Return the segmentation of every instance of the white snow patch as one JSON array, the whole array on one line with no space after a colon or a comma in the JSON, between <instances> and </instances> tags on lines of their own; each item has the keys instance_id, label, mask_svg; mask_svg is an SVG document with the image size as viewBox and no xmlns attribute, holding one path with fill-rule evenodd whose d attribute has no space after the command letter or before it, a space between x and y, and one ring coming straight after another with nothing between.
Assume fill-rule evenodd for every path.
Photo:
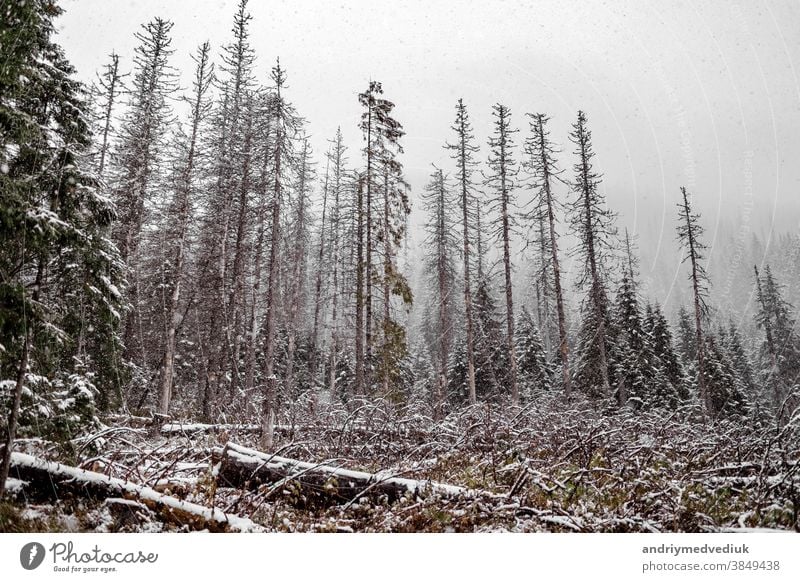
<instances>
[{"instance_id":1,"label":"white snow patch","mask_svg":"<svg viewBox=\"0 0 800 582\"><path fill-rule=\"evenodd\" d=\"M43 460L23 453L13 452L11 456L11 467L27 467L46 470L50 474L69 478L82 483L102 483L107 485L111 491L131 494L141 499L148 500L176 509L200 516L207 521L225 524L233 531L246 532L261 532L264 528L248 519L226 513L216 508L210 508L184 501L159 493L151 488L98 473Z\"/></svg>"}]
</instances>

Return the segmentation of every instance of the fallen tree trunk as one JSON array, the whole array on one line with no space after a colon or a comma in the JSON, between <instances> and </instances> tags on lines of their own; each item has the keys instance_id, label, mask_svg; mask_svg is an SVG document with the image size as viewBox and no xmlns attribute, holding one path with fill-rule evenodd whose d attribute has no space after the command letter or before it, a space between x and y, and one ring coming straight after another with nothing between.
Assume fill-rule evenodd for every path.
<instances>
[{"instance_id":1,"label":"fallen tree trunk","mask_svg":"<svg viewBox=\"0 0 800 582\"><path fill-rule=\"evenodd\" d=\"M262 426L255 424L214 424L192 423L183 424L179 423L169 423L161 426L160 431L162 435L189 434L199 434L220 433L224 432L233 433L260 433Z\"/></svg>"},{"instance_id":2,"label":"fallen tree trunk","mask_svg":"<svg viewBox=\"0 0 800 582\"><path fill-rule=\"evenodd\" d=\"M321 434L338 438L346 437L367 440L382 437L393 437L416 438L417 442L422 442L429 436L427 432L412 431L404 427L396 428L381 427L377 428L355 425L344 425L340 426L311 424L294 426L286 425L274 425L273 429L275 433L291 438L299 434ZM160 428L161 434L165 436L227 433L234 434L260 434L262 427L258 424L212 424L188 422L186 423L173 422L164 424Z\"/></svg>"},{"instance_id":3,"label":"fallen tree trunk","mask_svg":"<svg viewBox=\"0 0 800 582\"><path fill-rule=\"evenodd\" d=\"M70 495L97 500L112 498L121 498L139 501L157 514L165 521L179 525L188 525L195 530L207 529L213 532L254 532L263 531L262 527L248 519L225 513L216 508L209 508L160 493L151 488L98 473L40 459L26 454L14 452L11 456L11 475L24 483L24 493L27 498L54 500Z\"/></svg>"},{"instance_id":4,"label":"fallen tree trunk","mask_svg":"<svg viewBox=\"0 0 800 582\"><path fill-rule=\"evenodd\" d=\"M421 480L402 478L384 472L374 473L361 472L323 464L315 464L268 454L229 442L224 448L217 447L212 450L212 461L215 465L215 472L219 486L255 489L265 484L272 484L274 491L292 482L300 485L306 504L315 502L332 503L350 502L362 496L379 497L385 496L389 502L394 502L404 496L413 497L424 497L430 495L438 495L442 497L473 496L482 492L456 486Z\"/></svg>"}]
</instances>

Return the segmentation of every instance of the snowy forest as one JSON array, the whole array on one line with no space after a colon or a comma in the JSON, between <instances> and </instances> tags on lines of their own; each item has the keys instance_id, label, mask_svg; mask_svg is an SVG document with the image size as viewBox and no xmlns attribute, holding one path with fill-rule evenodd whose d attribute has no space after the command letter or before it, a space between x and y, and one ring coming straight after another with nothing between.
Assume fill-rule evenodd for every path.
<instances>
[{"instance_id":1,"label":"snowy forest","mask_svg":"<svg viewBox=\"0 0 800 582\"><path fill-rule=\"evenodd\" d=\"M61 10L53 0L0 1L0 424L3 436L0 472L0 531L411 531L708 532L763 528L800 531L800 330L800 230L774 231L767 241L754 232L735 258L736 245L710 244L709 224L698 208L704 193L676 181L666 210L681 291L669 306L657 282L642 276L642 239L608 202L593 140L591 111L575 111L568 134L554 131L546 111L513 111L502 103L447 102L449 131L438 136L447 164L432 160L425 189L411 188L403 165L407 136L389 85L368 77L353 92L361 119L326 137L326 151L312 150L313 129L293 103L292 78L303 76L273 55L255 54L248 0L220 18L229 40L220 47L198 39L190 86L182 86L174 64L173 21L156 17L139 26L133 55L111 54L91 83L81 82L55 35ZM491 126L479 126L470 119L477 108L491 109ZM723 301L718 290L734 281Z\"/></svg>"}]
</instances>

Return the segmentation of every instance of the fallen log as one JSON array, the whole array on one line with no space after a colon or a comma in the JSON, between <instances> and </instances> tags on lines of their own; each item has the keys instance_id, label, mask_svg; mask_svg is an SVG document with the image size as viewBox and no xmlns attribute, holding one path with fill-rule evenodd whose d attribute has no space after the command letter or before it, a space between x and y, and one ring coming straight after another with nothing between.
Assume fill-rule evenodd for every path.
<instances>
[{"instance_id":1,"label":"fallen log","mask_svg":"<svg viewBox=\"0 0 800 582\"><path fill-rule=\"evenodd\" d=\"M195 530L208 530L214 532L254 532L263 531L262 527L248 519L226 513L216 508L209 508L160 493L152 488L102 474L48 461L15 451L11 456L11 475L24 483L24 493L27 498L54 500L70 495L99 501L111 498L122 498L140 502L156 513L162 520L179 525L186 525Z\"/></svg>"},{"instance_id":2,"label":"fallen log","mask_svg":"<svg viewBox=\"0 0 800 582\"><path fill-rule=\"evenodd\" d=\"M160 429L161 434L165 435L188 434L186 435L217 433L227 432L230 433L260 433L262 426L255 424L218 424L188 423L184 424L175 422L162 425Z\"/></svg>"},{"instance_id":3,"label":"fallen log","mask_svg":"<svg viewBox=\"0 0 800 582\"><path fill-rule=\"evenodd\" d=\"M385 497L391 503L403 497L425 497L429 495L437 495L442 497L475 496L483 492L430 481L401 478L386 472L370 473L346 469L325 463L316 464L265 453L228 442L226 446L212 448L212 461L215 465L214 470L219 486L254 489L266 484L271 485L276 489L292 483L300 484L305 504L312 504L316 501L324 504L350 502L359 497Z\"/></svg>"},{"instance_id":4,"label":"fallen log","mask_svg":"<svg viewBox=\"0 0 800 582\"><path fill-rule=\"evenodd\" d=\"M273 428L274 432L285 437L291 438L298 434L306 434L310 435L321 434L327 435L332 438L339 438L346 437L367 440L382 437L388 438L393 437L411 438L421 443L428 436L428 432L412 431L403 426L398 429L384 427L376 428L354 425L333 426L329 425L284 425L276 424ZM160 428L160 433L165 436L209 434L227 433L232 434L260 434L262 429L260 424L241 424L231 423L212 424L189 422L171 422L163 424Z\"/></svg>"}]
</instances>

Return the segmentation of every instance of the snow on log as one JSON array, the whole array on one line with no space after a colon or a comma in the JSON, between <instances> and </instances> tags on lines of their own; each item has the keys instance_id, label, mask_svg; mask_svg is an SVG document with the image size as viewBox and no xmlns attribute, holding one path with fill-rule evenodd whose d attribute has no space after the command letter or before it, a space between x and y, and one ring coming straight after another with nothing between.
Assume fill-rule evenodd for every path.
<instances>
[{"instance_id":1,"label":"snow on log","mask_svg":"<svg viewBox=\"0 0 800 582\"><path fill-rule=\"evenodd\" d=\"M299 483L307 497L322 498L336 502L348 502L365 495L374 496L386 496L391 503L404 496L423 497L433 494L445 497L474 496L483 492L429 481L396 477L386 472L370 473L351 470L324 464L316 464L265 453L229 442L224 448L216 447L212 450L212 462L216 464L215 470L219 485L224 486L256 488L263 484Z\"/></svg>"},{"instance_id":2,"label":"snow on log","mask_svg":"<svg viewBox=\"0 0 800 582\"><path fill-rule=\"evenodd\" d=\"M26 497L54 499L67 495L73 495L99 500L121 497L138 501L157 513L163 520L180 525L187 525L196 530L207 529L214 532L256 532L263 531L262 527L248 519L225 513L216 508L210 508L162 494L151 488L102 474L48 461L25 454L14 452L11 456L11 473L15 478L27 482L24 488Z\"/></svg>"},{"instance_id":3,"label":"snow on log","mask_svg":"<svg viewBox=\"0 0 800 582\"><path fill-rule=\"evenodd\" d=\"M298 433L316 434L323 433L329 436L344 436L366 440L394 437L400 435L406 438L416 438L417 442L422 442L429 436L427 432L421 431L412 431L407 427L403 426L395 427L372 427L361 425L346 424L341 426L325 425L308 425L302 426L280 425L276 424L272 427L275 433L292 438ZM258 424L210 424L190 422L171 422L163 424L160 428L160 433L165 436L170 436L226 433L233 434L261 434L262 426Z\"/></svg>"},{"instance_id":4,"label":"snow on log","mask_svg":"<svg viewBox=\"0 0 800 582\"><path fill-rule=\"evenodd\" d=\"M225 432L234 433L258 433L262 430L259 424L229 424L177 423L168 423L161 426L160 431L163 435L186 434L196 434L219 433Z\"/></svg>"}]
</instances>

